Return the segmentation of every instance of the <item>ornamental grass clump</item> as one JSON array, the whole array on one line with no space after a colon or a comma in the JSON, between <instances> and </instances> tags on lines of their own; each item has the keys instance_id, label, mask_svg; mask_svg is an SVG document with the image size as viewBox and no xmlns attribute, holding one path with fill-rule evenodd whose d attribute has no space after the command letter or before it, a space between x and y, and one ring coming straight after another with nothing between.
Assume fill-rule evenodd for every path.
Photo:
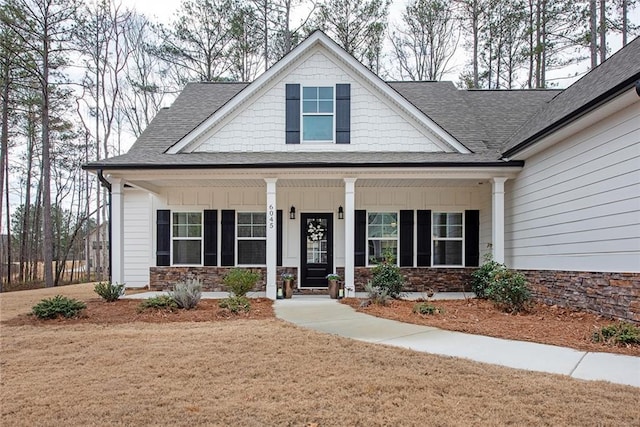
<instances>
[{"instance_id":1,"label":"ornamental grass clump","mask_svg":"<svg viewBox=\"0 0 640 427\"><path fill-rule=\"evenodd\" d=\"M174 285L174 290L168 294L175 302L179 309L191 309L195 308L201 299L202 291L202 284L200 280L196 279L190 279L185 282L179 282Z\"/></svg>"},{"instance_id":2,"label":"ornamental grass clump","mask_svg":"<svg viewBox=\"0 0 640 427\"><path fill-rule=\"evenodd\" d=\"M125 285L123 284L107 282L100 282L94 286L94 292L96 293L106 301L109 302L113 302L119 299L124 294L125 290Z\"/></svg>"},{"instance_id":3,"label":"ornamental grass clump","mask_svg":"<svg viewBox=\"0 0 640 427\"><path fill-rule=\"evenodd\" d=\"M365 291L368 296L368 302L378 305L385 306L388 302L390 298L387 290L383 288L373 285L372 282L368 282L365 286Z\"/></svg>"},{"instance_id":4,"label":"ornamental grass clump","mask_svg":"<svg viewBox=\"0 0 640 427\"><path fill-rule=\"evenodd\" d=\"M45 298L32 307L32 314L41 319L53 319L61 316L67 318L77 317L81 310L86 309L86 303L70 298L61 295L57 295L51 298Z\"/></svg>"}]
</instances>

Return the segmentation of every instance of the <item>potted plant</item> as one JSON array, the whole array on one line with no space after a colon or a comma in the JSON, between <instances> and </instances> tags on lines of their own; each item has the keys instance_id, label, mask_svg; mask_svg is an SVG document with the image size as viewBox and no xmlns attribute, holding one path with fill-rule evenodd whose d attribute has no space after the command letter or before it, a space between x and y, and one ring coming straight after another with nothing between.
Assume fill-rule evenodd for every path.
<instances>
[{"instance_id":1,"label":"potted plant","mask_svg":"<svg viewBox=\"0 0 640 427\"><path fill-rule=\"evenodd\" d=\"M331 299L336 299L338 298L339 290L338 281L341 279L339 275L334 273L331 273L326 276L329 286L329 294Z\"/></svg>"},{"instance_id":2,"label":"potted plant","mask_svg":"<svg viewBox=\"0 0 640 427\"><path fill-rule=\"evenodd\" d=\"M284 296L285 299L289 299L292 297L293 291L293 282L295 279L295 275L291 273L287 272L283 272L281 276L283 282Z\"/></svg>"}]
</instances>

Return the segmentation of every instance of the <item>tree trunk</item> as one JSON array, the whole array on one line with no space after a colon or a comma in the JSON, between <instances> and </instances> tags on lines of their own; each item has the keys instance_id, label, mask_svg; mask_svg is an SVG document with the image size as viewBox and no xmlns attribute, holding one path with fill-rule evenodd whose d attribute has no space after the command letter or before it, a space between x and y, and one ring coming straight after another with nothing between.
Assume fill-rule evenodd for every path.
<instances>
[{"instance_id":1,"label":"tree trunk","mask_svg":"<svg viewBox=\"0 0 640 427\"><path fill-rule=\"evenodd\" d=\"M479 69L478 65L479 37L479 11L478 0L474 0L473 7L473 20L472 24L473 30L473 87L477 89L479 86Z\"/></svg>"},{"instance_id":2,"label":"tree trunk","mask_svg":"<svg viewBox=\"0 0 640 427\"><path fill-rule=\"evenodd\" d=\"M53 266L53 235L51 203L51 162L50 155L49 106L50 95L49 84L49 45L50 41L47 32L43 36L43 51L42 90L42 156L43 188L43 256L44 279L45 287L54 287Z\"/></svg>"},{"instance_id":3,"label":"tree trunk","mask_svg":"<svg viewBox=\"0 0 640 427\"><path fill-rule=\"evenodd\" d=\"M600 25L599 29L600 41L600 63L605 62L607 50L606 45L606 0L600 0Z\"/></svg>"},{"instance_id":4,"label":"tree trunk","mask_svg":"<svg viewBox=\"0 0 640 427\"><path fill-rule=\"evenodd\" d=\"M597 27L597 13L596 0L590 0L590 45L591 65L591 69L594 69L597 65Z\"/></svg>"},{"instance_id":5,"label":"tree trunk","mask_svg":"<svg viewBox=\"0 0 640 427\"><path fill-rule=\"evenodd\" d=\"M627 32L628 34L628 4L627 0L622 0L622 26L621 24L622 31L622 44L624 47L628 43L627 36L628 38Z\"/></svg>"},{"instance_id":6,"label":"tree trunk","mask_svg":"<svg viewBox=\"0 0 640 427\"><path fill-rule=\"evenodd\" d=\"M3 203L3 190L5 186L5 172L8 161L8 128L10 81L10 71L8 61L6 57L3 66L3 86L2 109L2 132L0 144L0 224L2 223ZM9 283L11 275L11 266L9 262L10 257L9 250L10 244L8 241L7 246L7 283ZM2 246L0 243L0 273L2 270L1 266L5 259L2 253ZM8 229L10 229L10 214L7 208L7 219ZM2 283L4 278L0 277L0 292L3 292ZM8 171L6 177L8 182Z\"/></svg>"}]
</instances>

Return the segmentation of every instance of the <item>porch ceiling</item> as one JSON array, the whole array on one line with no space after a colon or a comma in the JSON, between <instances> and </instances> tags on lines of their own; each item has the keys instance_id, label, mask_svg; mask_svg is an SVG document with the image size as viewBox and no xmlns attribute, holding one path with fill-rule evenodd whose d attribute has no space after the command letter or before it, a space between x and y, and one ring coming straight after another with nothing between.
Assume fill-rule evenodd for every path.
<instances>
[{"instance_id":1,"label":"porch ceiling","mask_svg":"<svg viewBox=\"0 0 640 427\"><path fill-rule=\"evenodd\" d=\"M132 180L128 181L131 185L145 189L174 187L183 188L200 188L204 187L223 188L254 188L266 187L265 181L261 179L213 179L204 178L200 179L156 179L152 181L140 180ZM432 187L473 187L487 183L485 179L424 179L412 178L400 179L395 178L391 179L357 179L355 188L390 188L407 187L411 188ZM344 183L342 179L328 179L279 179L276 187L283 188L344 188Z\"/></svg>"}]
</instances>

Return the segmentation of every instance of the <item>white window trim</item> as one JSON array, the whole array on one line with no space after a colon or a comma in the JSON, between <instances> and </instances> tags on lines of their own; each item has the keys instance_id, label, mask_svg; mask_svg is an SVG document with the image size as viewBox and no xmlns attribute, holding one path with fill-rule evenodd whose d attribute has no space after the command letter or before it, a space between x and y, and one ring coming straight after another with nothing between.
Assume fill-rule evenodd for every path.
<instances>
[{"instance_id":1,"label":"white window trim","mask_svg":"<svg viewBox=\"0 0 640 427\"><path fill-rule=\"evenodd\" d=\"M336 124L336 85L317 84L317 85L310 84L308 85L301 85L300 102L300 142L304 144L335 144ZM331 113L304 113L304 88L310 88L331 87L333 91L332 105L333 109ZM312 116L327 116L331 115L332 119L332 140L304 140L304 119L305 115Z\"/></svg>"},{"instance_id":2,"label":"white window trim","mask_svg":"<svg viewBox=\"0 0 640 427\"><path fill-rule=\"evenodd\" d=\"M465 236L466 232L465 221L465 211L455 210L441 210L437 211L432 211L431 220L431 228L430 232L431 236L431 258L430 262L432 268L459 268L464 267L466 262L465 257ZM434 218L436 214L451 214L454 213L458 213L462 215L461 223L462 231L462 236L454 238L450 237L436 238L434 231ZM447 264L445 265L441 264L435 265L434 261L435 257L434 245L436 241L462 241L461 249L462 253L461 256L462 264L458 265L452 264Z\"/></svg>"},{"instance_id":3,"label":"white window trim","mask_svg":"<svg viewBox=\"0 0 640 427\"><path fill-rule=\"evenodd\" d=\"M400 250L400 244L399 240L400 236L400 220L399 222L400 215L399 211L382 211L378 210L372 211L367 210L366 213L367 217L366 228L366 267L374 267L379 264L370 264L369 244L369 240L377 240L396 241L397 249L395 264L393 265L399 266ZM396 238L383 237L377 238L369 238L369 224L368 217L370 213L377 214L387 214L394 213L396 214L397 234Z\"/></svg>"},{"instance_id":4,"label":"white window trim","mask_svg":"<svg viewBox=\"0 0 640 427\"><path fill-rule=\"evenodd\" d=\"M204 212L200 210L170 210L170 227L171 233L170 256L170 265L177 267L202 267L204 264L203 260L204 254ZM174 261L174 240L200 240L201 244L200 257L200 264L174 264L173 259ZM174 213L178 214L183 213L189 214L190 213L199 213L201 221L200 222L200 226L201 234L199 238L191 237L174 237Z\"/></svg>"},{"instance_id":5,"label":"white window trim","mask_svg":"<svg viewBox=\"0 0 640 427\"><path fill-rule=\"evenodd\" d=\"M239 264L238 259L239 255L238 250L238 244L239 240L247 241L251 240L260 241L265 241L265 246L267 241L266 234L266 228L267 212L257 210L252 211L236 211L235 224L235 243L235 258L234 262L235 266L247 267L249 268L256 267L266 267L266 256L264 264ZM239 214L245 214L248 213L265 213L265 237L239 237L238 233L238 229L239 223L238 218Z\"/></svg>"}]
</instances>

